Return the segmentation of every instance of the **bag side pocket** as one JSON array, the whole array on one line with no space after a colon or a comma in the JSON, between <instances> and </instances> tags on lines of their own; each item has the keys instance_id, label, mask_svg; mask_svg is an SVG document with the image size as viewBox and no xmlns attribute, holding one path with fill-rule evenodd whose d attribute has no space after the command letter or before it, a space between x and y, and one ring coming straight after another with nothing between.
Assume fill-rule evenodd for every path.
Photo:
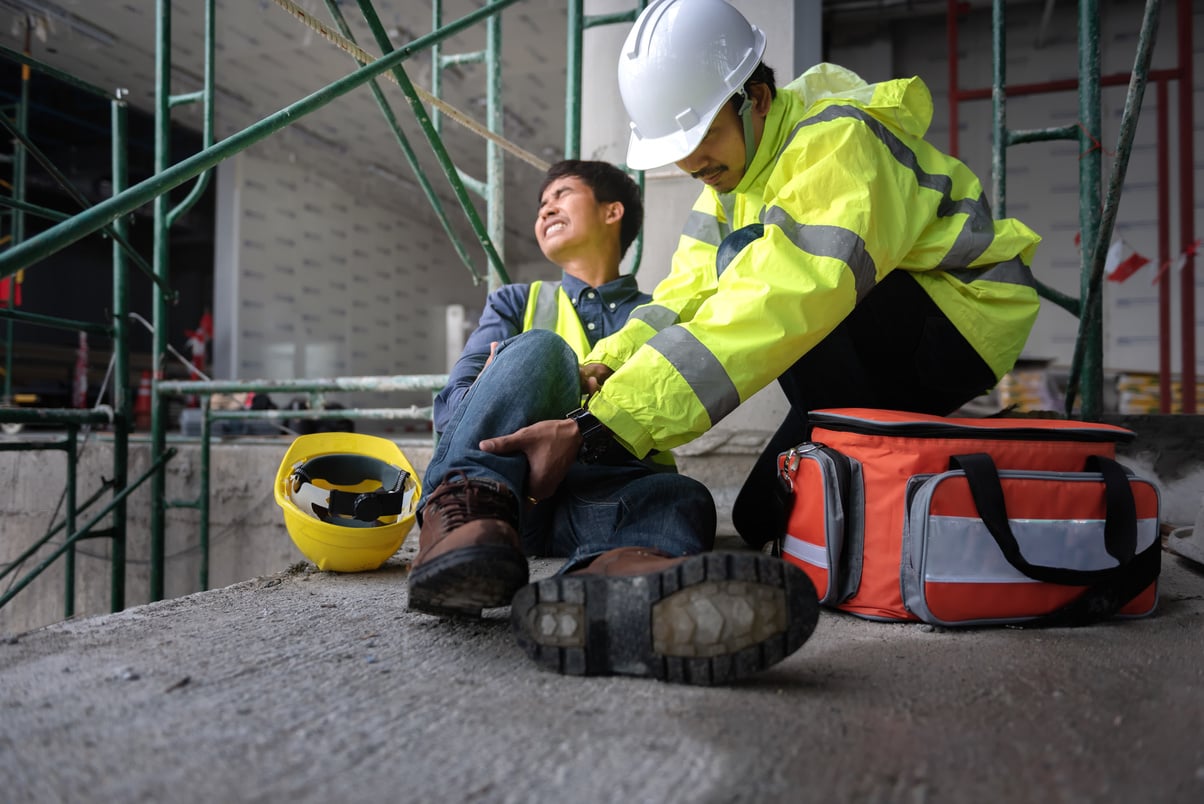
<instances>
[{"instance_id":1,"label":"bag side pocket","mask_svg":"<svg viewBox=\"0 0 1204 804\"><path fill-rule=\"evenodd\" d=\"M1096 592L1093 579L1127 573L1128 562L1109 546L1105 476L1096 472L998 471L999 487L1007 506L1006 525L1012 538L1007 550L1000 546L981 514L964 471L959 470L915 478L909 488L901 576L906 607L920 619L938 625L978 625L1012 623L1079 625L1119 611L1130 616L1150 612L1156 600L1154 578L1139 580L1132 601L1117 599L1115 605L1091 618L1058 616L1075 611L1079 601ZM1130 476L1125 485L1132 490L1136 506L1131 516L1135 551L1142 559L1158 557L1158 490L1146 481Z\"/></svg>"},{"instance_id":2,"label":"bag side pocket","mask_svg":"<svg viewBox=\"0 0 1204 804\"><path fill-rule=\"evenodd\" d=\"M860 574L860 555L854 556L848 539L850 526L859 527L862 517L849 507L853 468L847 457L821 444L807 442L783 454L779 460L779 479L793 500L782 542L782 557L806 571L815 585L822 604L836 604L846 599L855 591Z\"/></svg>"}]
</instances>

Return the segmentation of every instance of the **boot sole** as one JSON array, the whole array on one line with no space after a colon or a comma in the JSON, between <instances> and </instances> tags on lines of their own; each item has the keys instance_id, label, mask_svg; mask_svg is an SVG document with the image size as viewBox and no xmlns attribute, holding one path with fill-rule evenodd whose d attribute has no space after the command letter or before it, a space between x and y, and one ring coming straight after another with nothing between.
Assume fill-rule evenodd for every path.
<instances>
[{"instance_id":1,"label":"boot sole","mask_svg":"<svg viewBox=\"0 0 1204 804\"><path fill-rule=\"evenodd\" d=\"M753 553L711 553L692 557L668 570L632 577L560 575L523 587L513 598L510 620L518 642L534 661L556 672L571 675L630 675L696 685L726 684L759 672L789 656L809 638L817 622L819 607L815 588L803 570L776 558Z\"/></svg>"},{"instance_id":2,"label":"boot sole","mask_svg":"<svg viewBox=\"0 0 1204 804\"><path fill-rule=\"evenodd\" d=\"M480 617L483 609L509 606L516 591L529 581L529 570L527 558L515 549L491 545L479 545L457 549L410 569L408 609L440 615Z\"/></svg>"}]
</instances>

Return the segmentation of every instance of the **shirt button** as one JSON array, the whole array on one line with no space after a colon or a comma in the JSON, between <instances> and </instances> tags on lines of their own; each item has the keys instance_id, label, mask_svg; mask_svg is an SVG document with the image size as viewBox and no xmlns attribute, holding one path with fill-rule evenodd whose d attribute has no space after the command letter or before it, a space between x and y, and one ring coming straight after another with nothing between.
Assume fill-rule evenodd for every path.
<instances>
[{"instance_id":1,"label":"shirt button","mask_svg":"<svg viewBox=\"0 0 1204 804\"><path fill-rule=\"evenodd\" d=\"M591 291L587 294L587 298L592 299L594 299L596 296L595 292Z\"/></svg>"},{"instance_id":2,"label":"shirt button","mask_svg":"<svg viewBox=\"0 0 1204 804\"><path fill-rule=\"evenodd\" d=\"M609 304L609 308L613 310L616 308L616 303L613 302Z\"/></svg>"},{"instance_id":3,"label":"shirt button","mask_svg":"<svg viewBox=\"0 0 1204 804\"><path fill-rule=\"evenodd\" d=\"M591 331L595 330L596 326L594 322L589 322L587 325L587 329Z\"/></svg>"}]
</instances>

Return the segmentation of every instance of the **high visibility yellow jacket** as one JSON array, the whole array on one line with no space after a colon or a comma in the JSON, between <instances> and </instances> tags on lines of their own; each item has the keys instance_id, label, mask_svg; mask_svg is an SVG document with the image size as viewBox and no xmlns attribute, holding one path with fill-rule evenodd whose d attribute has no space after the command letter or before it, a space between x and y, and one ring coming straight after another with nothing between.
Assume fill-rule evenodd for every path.
<instances>
[{"instance_id":1,"label":"high visibility yellow jacket","mask_svg":"<svg viewBox=\"0 0 1204 804\"><path fill-rule=\"evenodd\" d=\"M778 376L832 331L873 287L892 270L908 270L999 377L1011 368L1022 350L1040 306L1029 267L1040 236L1015 219L993 221L980 182L968 167L922 140L934 111L929 90L918 76L869 85L845 68L821 63L776 93L753 162L733 192L722 195L707 187L696 201L674 254L670 274L656 287L651 303L635 310L622 330L597 343L584 362L602 362L616 371L590 401L590 409L635 455L688 443ZM716 268L716 248L728 233L756 222L764 225L764 234L739 252L720 274Z\"/></svg>"}]
</instances>

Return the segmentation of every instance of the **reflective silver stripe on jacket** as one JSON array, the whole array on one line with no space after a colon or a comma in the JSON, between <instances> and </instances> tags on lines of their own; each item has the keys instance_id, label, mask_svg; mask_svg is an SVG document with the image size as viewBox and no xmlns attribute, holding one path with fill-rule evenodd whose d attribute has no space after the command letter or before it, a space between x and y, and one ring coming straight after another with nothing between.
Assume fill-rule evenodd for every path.
<instances>
[{"instance_id":1,"label":"reflective silver stripe on jacket","mask_svg":"<svg viewBox=\"0 0 1204 804\"><path fill-rule=\"evenodd\" d=\"M722 223L714 216L693 209L688 217L683 229L682 234L717 248L725 237L730 231L730 226Z\"/></svg>"},{"instance_id":2,"label":"reflective silver stripe on jacket","mask_svg":"<svg viewBox=\"0 0 1204 804\"><path fill-rule=\"evenodd\" d=\"M913 173L919 186L939 192L942 197L938 205L938 215L945 218L965 212L967 218L955 241L937 268L942 269L963 268L976 259L988 248L995 236L989 204L981 193L977 199L963 199L956 201L952 198L952 178L943 174L930 174L921 168L913 151L905 145L899 137L880 121L858 108L851 106L830 106L819 113L798 123L777 155L780 158L796 134L804 127L841 118L852 118L861 121L885 145L896 161Z\"/></svg>"},{"instance_id":3,"label":"reflective silver stripe on jacket","mask_svg":"<svg viewBox=\"0 0 1204 804\"><path fill-rule=\"evenodd\" d=\"M967 269L948 270L948 274L967 284L979 280L984 280L1003 283L1022 285L1035 288L1036 282L1030 267L1024 264L1020 257L1001 262Z\"/></svg>"},{"instance_id":4,"label":"reflective silver stripe on jacket","mask_svg":"<svg viewBox=\"0 0 1204 804\"><path fill-rule=\"evenodd\" d=\"M643 321L654 330L659 332L679 322L679 315L670 309L660 305L650 303L636 308L629 316L628 320L637 319Z\"/></svg>"},{"instance_id":5,"label":"reflective silver stripe on jacket","mask_svg":"<svg viewBox=\"0 0 1204 804\"><path fill-rule=\"evenodd\" d=\"M713 425L737 407L740 403L739 393L720 362L697 338L682 327L673 327L660 332L647 341L647 345L663 355L687 383L706 411Z\"/></svg>"},{"instance_id":6,"label":"reflective silver stripe on jacket","mask_svg":"<svg viewBox=\"0 0 1204 804\"><path fill-rule=\"evenodd\" d=\"M810 225L797 223L784 209L776 206L762 210L761 219L764 224L777 226L798 249L817 256L839 259L848 265L854 276L857 301L861 301L876 285L876 266L865 248L865 241L852 230L829 225Z\"/></svg>"},{"instance_id":7,"label":"reflective silver stripe on jacket","mask_svg":"<svg viewBox=\"0 0 1204 804\"><path fill-rule=\"evenodd\" d=\"M561 282L543 282L540 287L535 302L535 307L532 318L531 328L556 332L558 320L558 297L561 286Z\"/></svg>"}]
</instances>

